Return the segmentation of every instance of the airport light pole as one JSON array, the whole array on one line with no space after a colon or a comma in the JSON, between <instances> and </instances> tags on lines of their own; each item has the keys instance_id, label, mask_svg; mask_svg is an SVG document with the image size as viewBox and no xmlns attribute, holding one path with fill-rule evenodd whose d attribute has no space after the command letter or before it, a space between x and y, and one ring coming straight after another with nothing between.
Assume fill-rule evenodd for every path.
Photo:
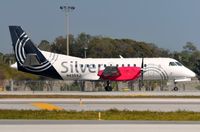
<instances>
[{"instance_id":1,"label":"airport light pole","mask_svg":"<svg viewBox=\"0 0 200 132\"><path fill-rule=\"evenodd\" d=\"M85 47L84 48L84 58L87 58L87 49L89 48Z\"/></svg>"},{"instance_id":2,"label":"airport light pole","mask_svg":"<svg viewBox=\"0 0 200 132\"><path fill-rule=\"evenodd\" d=\"M73 11L75 8L76 7L72 6L64 5L65 6L60 6L60 9L64 11L66 19L66 35L67 39L66 37L67 40L66 41L67 55L69 55L69 12Z\"/></svg>"},{"instance_id":3,"label":"airport light pole","mask_svg":"<svg viewBox=\"0 0 200 132\"><path fill-rule=\"evenodd\" d=\"M86 43L85 41L84 48L84 58L87 58L87 54L88 46L89 41L87 41Z\"/></svg>"}]
</instances>

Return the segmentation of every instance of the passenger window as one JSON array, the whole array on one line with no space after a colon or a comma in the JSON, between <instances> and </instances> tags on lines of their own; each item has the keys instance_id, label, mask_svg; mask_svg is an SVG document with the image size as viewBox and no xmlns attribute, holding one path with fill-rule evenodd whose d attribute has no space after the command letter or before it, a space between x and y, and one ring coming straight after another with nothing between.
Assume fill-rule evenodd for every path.
<instances>
[{"instance_id":1,"label":"passenger window","mask_svg":"<svg viewBox=\"0 0 200 132\"><path fill-rule=\"evenodd\" d=\"M116 68L117 67L120 65L116 64Z\"/></svg>"},{"instance_id":2,"label":"passenger window","mask_svg":"<svg viewBox=\"0 0 200 132\"><path fill-rule=\"evenodd\" d=\"M130 67L130 64L128 64L128 67Z\"/></svg>"},{"instance_id":3,"label":"passenger window","mask_svg":"<svg viewBox=\"0 0 200 132\"><path fill-rule=\"evenodd\" d=\"M144 67L147 67L147 64L144 64Z\"/></svg>"},{"instance_id":4,"label":"passenger window","mask_svg":"<svg viewBox=\"0 0 200 132\"><path fill-rule=\"evenodd\" d=\"M122 64L122 67L124 67L124 64Z\"/></svg>"},{"instance_id":5,"label":"passenger window","mask_svg":"<svg viewBox=\"0 0 200 132\"><path fill-rule=\"evenodd\" d=\"M134 64L134 67L136 67L136 64Z\"/></svg>"},{"instance_id":6,"label":"passenger window","mask_svg":"<svg viewBox=\"0 0 200 132\"><path fill-rule=\"evenodd\" d=\"M171 62L170 61L169 66L177 66L175 62Z\"/></svg>"},{"instance_id":7,"label":"passenger window","mask_svg":"<svg viewBox=\"0 0 200 132\"><path fill-rule=\"evenodd\" d=\"M104 67L106 67L106 64L104 64Z\"/></svg>"}]
</instances>

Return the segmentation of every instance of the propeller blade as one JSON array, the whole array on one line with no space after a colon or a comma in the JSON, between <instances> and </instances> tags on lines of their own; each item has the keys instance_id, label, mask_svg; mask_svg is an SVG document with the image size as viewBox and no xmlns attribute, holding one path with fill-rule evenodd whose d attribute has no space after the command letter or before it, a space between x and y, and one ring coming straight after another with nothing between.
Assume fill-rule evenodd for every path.
<instances>
[{"instance_id":1,"label":"propeller blade","mask_svg":"<svg viewBox=\"0 0 200 132\"><path fill-rule=\"evenodd\" d=\"M142 88L144 83L143 82L143 75L144 71L143 73L144 63L144 58L142 57L141 70L141 84Z\"/></svg>"},{"instance_id":2,"label":"propeller blade","mask_svg":"<svg viewBox=\"0 0 200 132\"><path fill-rule=\"evenodd\" d=\"M142 70L144 66L144 58L142 56L142 61L141 66Z\"/></svg>"}]
</instances>

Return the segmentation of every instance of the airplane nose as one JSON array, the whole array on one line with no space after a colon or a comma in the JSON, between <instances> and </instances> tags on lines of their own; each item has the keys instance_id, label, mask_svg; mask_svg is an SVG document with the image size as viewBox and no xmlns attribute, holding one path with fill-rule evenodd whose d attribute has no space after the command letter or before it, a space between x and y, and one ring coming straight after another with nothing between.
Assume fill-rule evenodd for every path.
<instances>
[{"instance_id":1,"label":"airplane nose","mask_svg":"<svg viewBox=\"0 0 200 132\"><path fill-rule=\"evenodd\" d=\"M193 71L189 70L187 74L189 75L187 76L191 78L196 77L196 75Z\"/></svg>"}]
</instances>

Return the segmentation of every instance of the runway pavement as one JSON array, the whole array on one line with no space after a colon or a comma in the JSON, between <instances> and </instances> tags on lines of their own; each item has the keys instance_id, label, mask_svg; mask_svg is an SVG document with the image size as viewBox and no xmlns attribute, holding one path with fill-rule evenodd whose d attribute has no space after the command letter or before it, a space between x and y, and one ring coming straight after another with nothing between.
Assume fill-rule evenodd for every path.
<instances>
[{"instance_id":1,"label":"runway pavement","mask_svg":"<svg viewBox=\"0 0 200 132\"><path fill-rule=\"evenodd\" d=\"M28 110L29 109L33 110L46 109L50 110L55 109L59 110L63 109L66 110L87 111L102 111L111 109L126 110L135 110L142 111L146 110L155 111L173 111L184 110L189 111L200 112L200 99L190 98L191 99L183 98L126 98L104 99L91 99L87 98L77 99L35 99L37 98L32 99L28 98L30 99L0 99L0 109L15 109L19 110L24 109Z\"/></svg>"},{"instance_id":2,"label":"runway pavement","mask_svg":"<svg viewBox=\"0 0 200 132\"><path fill-rule=\"evenodd\" d=\"M164 121L160 122L156 121L92 121L79 121L81 120L73 121L52 121L46 120L48 121L34 120L28 120L30 121L24 120L18 120L20 121L14 120L0 120L0 131L5 132L14 132L12 131L18 132L22 132L20 131L27 132L34 132L38 131L47 132L56 132L54 131L63 132L103 132L101 131L110 132L134 132L132 131L141 132L175 132L179 131L184 132L199 132L200 128L200 122L168 122Z\"/></svg>"}]
</instances>

